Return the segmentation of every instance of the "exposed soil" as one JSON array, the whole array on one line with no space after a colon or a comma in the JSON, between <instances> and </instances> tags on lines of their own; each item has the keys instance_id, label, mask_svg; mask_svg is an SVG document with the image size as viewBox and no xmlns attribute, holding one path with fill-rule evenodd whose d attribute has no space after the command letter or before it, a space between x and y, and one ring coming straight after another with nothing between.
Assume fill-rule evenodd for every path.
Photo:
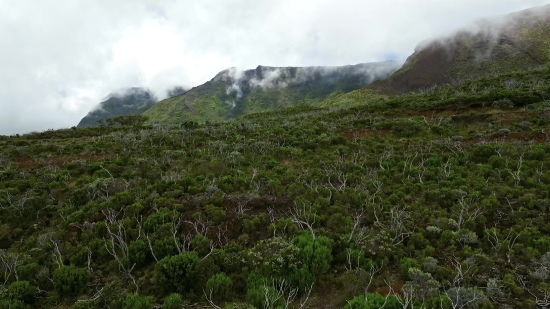
<instances>
[{"instance_id":1,"label":"exposed soil","mask_svg":"<svg viewBox=\"0 0 550 309\"><path fill-rule=\"evenodd\" d=\"M394 293L401 294L403 287L403 285L406 283L399 281L395 281L397 282L391 282L391 289L392 289ZM377 289L370 289L369 292L376 292L383 296L385 296L389 294L390 292L390 288L387 286L382 287Z\"/></svg>"},{"instance_id":2,"label":"exposed soil","mask_svg":"<svg viewBox=\"0 0 550 309\"><path fill-rule=\"evenodd\" d=\"M538 111L516 111L505 111L492 109L478 105L471 105L466 107L461 107L451 106L440 108L415 111L410 113L411 116L431 118L440 117L448 117L455 122L464 123L468 123L485 122L489 120L493 123L503 126L510 126L518 123L525 119L531 119L537 115ZM475 144L487 140L492 140L498 138L507 141L532 141L536 143L545 143L550 141L550 133L526 130L524 131L500 134L497 132L488 136L477 138L471 138L463 140L462 143ZM344 131L339 133L339 135L349 140L357 138L361 138L377 136L384 136L392 134L392 130L363 129L355 131ZM395 116L390 114L385 116L391 118ZM482 110L486 111L483 113L479 112Z\"/></svg>"},{"instance_id":3,"label":"exposed soil","mask_svg":"<svg viewBox=\"0 0 550 309\"><path fill-rule=\"evenodd\" d=\"M357 131L351 132L343 132L339 133L341 136L347 139L351 140L355 138L361 138L375 136L386 136L392 133L392 130L378 130L366 129L364 130Z\"/></svg>"},{"instance_id":4,"label":"exposed soil","mask_svg":"<svg viewBox=\"0 0 550 309\"><path fill-rule=\"evenodd\" d=\"M408 92L412 90L426 87L436 84L444 84L450 81L449 74L451 69L454 65L458 50L453 44L446 46L437 42L431 44L423 50L416 52L406 61L413 61L409 68L385 80L375 82L367 87L389 95Z\"/></svg>"},{"instance_id":5,"label":"exposed soil","mask_svg":"<svg viewBox=\"0 0 550 309\"><path fill-rule=\"evenodd\" d=\"M16 157L17 164L19 168L23 169L27 169L34 168L42 164L47 165L53 165L62 166L70 162L77 160L83 160L91 162L95 162L100 160L104 158L111 158L115 155L111 154L102 154L98 155L91 155L69 156L62 156L51 158L39 158L37 159L29 157Z\"/></svg>"},{"instance_id":6,"label":"exposed soil","mask_svg":"<svg viewBox=\"0 0 550 309\"><path fill-rule=\"evenodd\" d=\"M515 141L526 141L524 142L532 141L537 144L541 144L550 141L550 135L546 135L545 133L541 132L513 132L515 133L510 133L506 135L498 136L490 136L483 138L472 138L466 139L461 142L471 144L477 144L483 141L490 141L496 138L501 138L504 142Z\"/></svg>"},{"instance_id":7,"label":"exposed soil","mask_svg":"<svg viewBox=\"0 0 550 309\"><path fill-rule=\"evenodd\" d=\"M293 199L290 197L264 196L255 197L248 199L243 196L228 195L224 197L222 206L226 213L226 217L220 226L209 230L207 236L211 239L216 239L218 230L223 230L225 235L230 240L235 240L242 234L243 222L244 219L253 219L260 214L264 212L269 222L268 208L273 208L273 218L277 220L285 215L285 212L289 210L292 205ZM183 198L179 200L184 206L188 205L187 209L193 209L183 214L186 220L193 221L192 216L197 211L196 198L201 196L196 195L188 198ZM249 236L250 241L255 241L268 238L267 231L263 231L263 233L257 233ZM246 200L248 201L244 207L247 210L240 217L236 210L240 201L241 203ZM185 232L192 232L192 226L188 224L184 227Z\"/></svg>"}]
</instances>

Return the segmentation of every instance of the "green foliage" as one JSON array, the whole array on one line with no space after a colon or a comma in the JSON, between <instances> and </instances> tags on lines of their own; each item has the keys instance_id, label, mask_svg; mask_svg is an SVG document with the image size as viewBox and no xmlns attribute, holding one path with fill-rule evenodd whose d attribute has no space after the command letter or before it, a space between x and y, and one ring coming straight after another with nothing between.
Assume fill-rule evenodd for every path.
<instances>
[{"instance_id":1,"label":"green foliage","mask_svg":"<svg viewBox=\"0 0 550 309\"><path fill-rule=\"evenodd\" d=\"M300 265L300 249L291 242L281 237L274 237L269 239L257 242L248 255L248 259L250 263L256 270L260 274L267 277L280 278L284 278L290 276Z\"/></svg>"},{"instance_id":2,"label":"green foliage","mask_svg":"<svg viewBox=\"0 0 550 309\"><path fill-rule=\"evenodd\" d=\"M344 308L349 309L375 309L382 308L393 309L397 309L402 308L401 304L397 300L395 296L389 295L385 297L377 293L370 293L365 296L358 296L352 299Z\"/></svg>"},{"instance_id":3,"label":"green foliage","mask_svg":"<svg viewBox=\"0 0 550 309\"><path fill-rule=\"evenodd\" d=\"M411 268L417 268L420 266L418 260L413 258L405 258L400 261L400 265L399 266L402 273L406 276L409 272Z\"/></svg>"},{"instance_id":4,"label":"green foliage","mask_svg":"<svg viewBox=\"0 0 550 309\"><path fill-rule=\"evenodd\" d=\"M147 257L148 252L148 248L145 242L139 239L129 244L128 248L129 260L130 264L136 264L137 267L144 265L145 262Z\"/></svg>"},{"instance_id":5,"label":"green foliage","mask_svg":"<svg viewBox=\"0 0 550 309\"><path fill-rule=\"evenodd\" d=\"M315 277L325 273L330 269L332 258L332 243L330 239L324 236L313 238L311 234L305 233L294 238L293 243L299 250L299 258L305 268Z\"/></svg>"},{"instance_id":6,"label":"green foliage","mask_svg":"<svg viewBox=\"0 0 550 309\"><path fill-rule=\"evenodd\" d=\"M22 301L18 300L0 300L0 308L3 309L25 309L32 308L32 307L23 303Z\"/></svg>"},{"instance_id":7,"label":"green foliage","mask_svg":"<svg viewBox=\"0 0 550 309\"><path fill-rule=\"evenodd\" d=\"M156 231L163 225L166 223L171 222L173 214L166 208L161 208L160 211L153 214L146 218L148 219L143 223L144 231L148 233L152 233Z\"/></svg>"},{"instance_id":8,"label":"green foliage","mask_svg":"<svg viewBox=\"0 0 550 309\"><path fill-rule=\"evenodd\" d=\"M226 218L226 213L223 209L210 204L205 206L205 211L209 219L213 221L214 223L219 224Z\"/></svg>"},{"instance_id":9,"label":"green foliage","mask_svg":"<svg viewBox=\"0 0 550 309\"><path fill-rule=\"evenodd\" d=\"M33 262L33 263L22 265L18 267L17 268L17 272L19 273L19 277L20 279L28 281L34 279L37 272L39 271L40 267L37 262Z\"/></svg>"},{"instance_id":10,"label":"green foliage","mask_svg":"<svg viewBox=\"0 0 550 309\"><path fill-rule=\"evenodd\" d=\"M230 295L232 291L233 283L230 277L229 277L224 273L218 273L209 278L206 284L206 293L209 295L213 295L212 299L219 301L226 300Z\"/></svg>"},{"instance_id":11,"label":"green foliage","mask_svg":"<svg viewBox=\"0 0 550 309\"><path fill-rule=\"evenodd\" d=\"M175 292L183 295L200 287L200 281L204 279L203 276L205 270L202 262L199 258L197 252L185 252L178 255L164 258L157 263L155 267L155 279L161 288L167 292Z\"/></svg>"},{"instance_id":12,"label":"green foliage","mask_svg":"<svg viewBox=\"0 0 550 309\"><path fill-rule=\"evenodd\" d=\"M72 266L62 266L56 269L53 273L54 288L61 297L78 295L89 281L90 276L87 270L83 268L79 268Z\"/></svg>"},{"instance_id":13,"label":"green foliage","mask_svg":"<svg viewBox=\"0 0 550 309\"><path fill-rule=\"evenodd\" d=\"M256 273L253 272L248 275L248 277L246 280L246 301L257 308L264 308L266 303L264 293L264 283L266 279Z\"/></svg>"},{"instance_id":14,"label":"green foliage","mask_svg":"<svg viewBox=\"0 0 550 309\"><path fill-rule=\"evenodd\" d=\"M178 309L182 307L183 301L182 297L178 294L175 293L171 294L164 299L163 308L164 309Z\"/></svg>"},{"instance_id":15,"label":"green foliage","mask_svg":"<svg viewBox=\"0 0 550 309\"><path fill-rule=\"evenodd\" d=\"M126 297L126 299L124 303L124 309L152 309L153 307L153 297L147 296L142 296L138 294L131 294Z\"/></svg>"},{"instance_id":16,"label":"green foliage","mask_svg":"<svg viewBox=\"0 0 550 309\"><path fill-rule=\"evenodd\" d=\"M266 218L264 214L260 214L259 216L256 216L252 219L244 219L243 222L243 232L248 233L252 233L257 230L261 229L267 222Z\"/></svg>"},{"instance_id":17,"label":"green foliage","mask_svg":"<svg viewBox=\"0 0 550 309\"><path fill-rule=\"evenodd\" d=\"M195 251L200 255L198 256L203 256L207 255L210 251L210 246L211 242L209 238L201 234L197 234L193 239L191 243L192 246L194 251Z\"/></svg>"},{"instance_id":18,"label":"green foliage","mask_svg":"<svg viewBox=\"0 0 550 309\"><path fill-rule=\"evenodd\" d=\"M2 300L7 301L5 302L11 306L17 307L25 304L31 304L35 302L35 298L37 291L36 287L32 286L29 281L16 281L11 284L1 292L0 296ZM20 302L23 304L18 304Z\"/></svg>"}]
</instances>

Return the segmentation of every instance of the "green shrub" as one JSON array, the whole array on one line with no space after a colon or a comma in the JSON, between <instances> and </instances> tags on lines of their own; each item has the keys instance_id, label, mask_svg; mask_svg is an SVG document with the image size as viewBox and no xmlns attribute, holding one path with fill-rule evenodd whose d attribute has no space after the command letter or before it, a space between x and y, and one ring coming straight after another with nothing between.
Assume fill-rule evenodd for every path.
<instances>
[{"instance_id":1,"label":"green shrub","mask_svg":"<svg viewBox=\"0 0 550 309\"><path fill-rule=\"evenodd\" d=\"M233 284L232 280L224 273L218 273L209 278L206 284L206 292L209 296L211 292L214 299L219 301L226 300L231 293L232 288Z\"/></svg>"},{"instance_id":2,"label":"green shrub","mask_svg":"<svg viewBox=\"0 0 550 309\"><path fill-rule=\"evenodd\" d=\"M185 252L178 255L164 258L157 263L155 269L155 279L159 286L167 292L176 292L182 294L189 292L201 285L200 281L204 272L204 267L196 252Z\"/></svg>"},{"instance_id":3,"label":"green shrub","mask_svg":"<svg viewBox=\"0 0 550 309\"><path fill-rule=\"evenodd\" d=\"M8 299L12 301L20 301L27 304L31 304L34 303L37 290L36 287L32 286L29 281L16 281L9 285L7 288L2 291L1 296L4 299Z\"/></svg>"},{"instance_id":4,"label":"green shrub","mask_svg":"<svg viewBox=\"0 0 550 309\"><path fill-rule=\"evenodd\" d=\"M129 261L131 265L136 264L138 267L143 265L145 263L148 252L148 247L143 240L137 240L133 242L128 246L128 255Z\"/></svg>"},{"instance_id":5,"label":"green shrub","mask_svg":"<svg viewBox=\"0 0 550 309\"><path fill-rule=\"evenodd\" d=\"M90 277L87 270L83 268L79 268L72 266L62 266L53 272L54 287L60 296L71 296L78 295L89 281Z\"/></svg>"},{"instance_id":6,"label":"green shrub","mask_svg":"<svg viewBox=\"0 0 550 309\"><path fill-rule=\"evenodd\" d=\"M153 297L149 296L142 296L136 293L137 294L132 294L127 296L125 301L124 304L124 309L152 309L153 307Z\"/></svg>"},{"instance_id":7,"label":"green shrub","mask_svg":"<svg viewBox=\"0 0 550 309\"><path fill-rule=\"evenodd\" d=\"M179 294L174 293L172 294L171 294L164 299L163 309L177 309L182 308L183 299L182 298Z\"/></svg>"},{"instance_id":8,"label":"green shrub","mask_svg":"<svg viewBox=\"0 0 550 309\"><path fill-rule=\"evenodd\" d=\"M347 309L377 309L381 308L388 309L401 309L402 307L395 296L391 295L385 297L377 293L370 293L366 296L358 296L351 300L344 308Z\"/></svg>"}]
</instances>

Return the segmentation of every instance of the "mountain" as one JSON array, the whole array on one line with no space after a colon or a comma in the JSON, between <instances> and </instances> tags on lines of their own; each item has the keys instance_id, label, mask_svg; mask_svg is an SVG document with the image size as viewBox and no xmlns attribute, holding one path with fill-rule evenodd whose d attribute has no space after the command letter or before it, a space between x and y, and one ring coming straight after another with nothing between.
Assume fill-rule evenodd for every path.
<instances>
[{"instance_id":1,"label":"mountain","mask_svg":"<svg viewBox=\"0 0 550 309\"><path fill-rule=\"evenodd\" d=\"M178 96L161 101L144 113L152 122L167 123L175 123L187 120L200 121L220 121L230 119L240 115L294 106L303 104L320 105L325 99L342 93L346 93L365 86L374 81L385 78L399 68L399 63L390 62L371 63L334 67L275 67L259 66L254 70L239 71L233 68L225 70L217 74L213 79Z\"/></svg>"},{"instance_id":2,"label":"mountain","mask_svg":"<svg viewBox=\"0 0 550 309\"><path fill-rule=\"evenodd\" d=\"M99 121L118 116L126 116L140 114L146 111L156 103L156 99L152 93L148 90L143 88L133 87L117 92L109 94L105 100L100 103L81 120L78 125L80 128L98 125L98 121Z\"/></svg>"},{"instance_id":3,"label":"mountain","mask_svg":"<svg viewBox=\"0 0 550 309\"><path fill-rule=\"evenodd\" d=\"M428 87L435 85L442 85L461 80L474 78L490 74L497 74L527 69L543 65L550 61L550 4L502 16L481 20L466 29L460 30L446 37L421 43L401 68L385 80L376 82L366 88L385 94L395 94Z\"/></svg>"},{"instance_id":4,"label":"mountain","mask_svg":"<svg viewBox=\"0 0 550 309\"><path fill-rule=\"evenodd\" d=\"M550 68L543 69L492 76L426 92L394 96L382 103L335 109L305 105L245 115L232 122L198 124L192 127L150 126L124 121L118 126L55 130L0 138L0 275L4 280L0 294L0 308L221 308L386 308L543 308L547 305L550 253Z\"/></svg>"},{"instance_id":5,"label":"mountain","mask_svg":"<svg viewBox=\"0 0 550 309\"><path fill-rule=\"evenodd\" d=\"M261 99L273 104L301 97L320 106L305 104L244 115L231 122L198 124L191 126L151 126L138 121L121 121L118 126L52 130L12 136L0 136L0 274L4 281L0 290L0 308L173 308L206 307L231 309L262 308L548 308L550 285L550 65L518 67L518 71L492 74L422 91L386 96L366 87L349 93L343 80L336 87L327 74L302 80L289 69L263 68L244 72L225 70L210 82L189 91L173 89L173 97L162 102L182 102L184 107L198 108L190 103L216 102L219 90L234 108ZM116 107L124 103L119 93L108 98ZM343 108L326 108L340 102ZM346 102L363 104L351 108ZM266 95L277 95L272 103Z\"/></svg>"},{"instance_id":6,"label":"mountain","mask_svg":"<svg viewBox=\"0 0 550 309\"><path fill-rule=\"evenodd\" d=\"M255 69L242 72L235 69L229 69L221 72L208 82L180 95L162 101L144 113L154 123L176 123L187 120L200 121L222 121L242 115L304 104L327 107L338 106L349 106L388 100L390 96L427 88L437 85L446 85L490 75L521 71L542 66L550 62L550 4L506 15L480 20L466 28L445 37L421 42L402 67L398 68L395 62L372 63L340 67L289 67L283 68L259 66Z\"/></svg>"}]
</instances>

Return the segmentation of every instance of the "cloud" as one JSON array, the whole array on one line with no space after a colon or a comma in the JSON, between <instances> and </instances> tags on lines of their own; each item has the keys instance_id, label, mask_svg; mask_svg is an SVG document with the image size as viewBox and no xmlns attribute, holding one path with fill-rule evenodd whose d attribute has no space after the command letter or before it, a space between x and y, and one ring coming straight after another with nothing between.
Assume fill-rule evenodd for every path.
<instances>
[{"instance_id":1,"label":"cloud","mask_svg":"<svg viewBox=\"0 0 550 309\"><path fill-rule=\"evenodd\" d=\"M302 66L343 65L386 60L389 56L402 62L421 40L443 35L485 16L503 14L550 2L550 0L416 0L367 1L359 0L307 0L301 1L287 0L273 1L223 0L201 1L145 0L96 1L73 0L0 0L0 102L0 135L73 126L110 92L124 87L147 87L161 98L166 96L166 90L178 85L188 88L207 82L220 71L229 67L254 68L258 65L277 66Z\"/></svg>"},{"instance_id":2,"label":"cloud","mask_svg":"<svg viewBox=\"0 0 550 309\"><path fill-rule=\"evenodd\" d=\"M232 67L226 70L225 70L218 74L215 78L221 78L229 83L226 89L226 94L234 97L234 100L227 100L224 102L233 109L236 105L235 99L236 100L240 99L243 95L243 92L240 86L244 72L236 67Z\"/></svg>"},{"instance_id":3,"label":"cloud","mask_svg":"<svg viewBox=\"0 0 550 309\"><path fill-rule=\"evenodd\" d=\"M260 67L261 71L261 78L252 78L250 82L252 87L260 87L266 89L266 88L281 87L286 87L286 82L279 83L278 81L282 72L280 68L270 69L265 69L264 67Z\"/></svg>"},{"instance_id":4,"label":"cloud","mask_svg":"<svg viewBox=\"0 0 550 309\"><path fill-rule=\"evenodd\" d=\"M477 46L474 56L475 60L480 62L488 59L501 40L506 40L510 45L522 42L522 31L518 31L518 29L541 22L548 23L550 20L550 5L546 5L515 12L511 14L506 14L486 17L475 20L471 23L440 36L422 41L415 49L415 53L434 46L439 47L445 47L450 58L455 52L458 44L465 44L473 46ZM483 44L482 48L480 48L479 44Z\"/></svg>"},{"instance_id":5,"label":"cloud","mask_svg":"<svg viewBox=\"0 0 550 309\"><path fill-rule=\"evenodd\" d=\"M273 67L259 66L255 69L251 70L242 70L235 68L231 68L220 73L216 78L223 78L228 84L226 90L226 94L232 96L236 99L240 99L243 95L242 87L246 85L246 89L260 88L267 89L278 87L286 87L290 85L302 84L312 80L321 75L325 81L333 81L342 80L343 76L349 77L354 76L361 77L365 85L379 79L384 78L397 70L401 67L402 62L392 61L381 62L342 66L323 66L301 67Z\"/></svg>"}]
</instances>

